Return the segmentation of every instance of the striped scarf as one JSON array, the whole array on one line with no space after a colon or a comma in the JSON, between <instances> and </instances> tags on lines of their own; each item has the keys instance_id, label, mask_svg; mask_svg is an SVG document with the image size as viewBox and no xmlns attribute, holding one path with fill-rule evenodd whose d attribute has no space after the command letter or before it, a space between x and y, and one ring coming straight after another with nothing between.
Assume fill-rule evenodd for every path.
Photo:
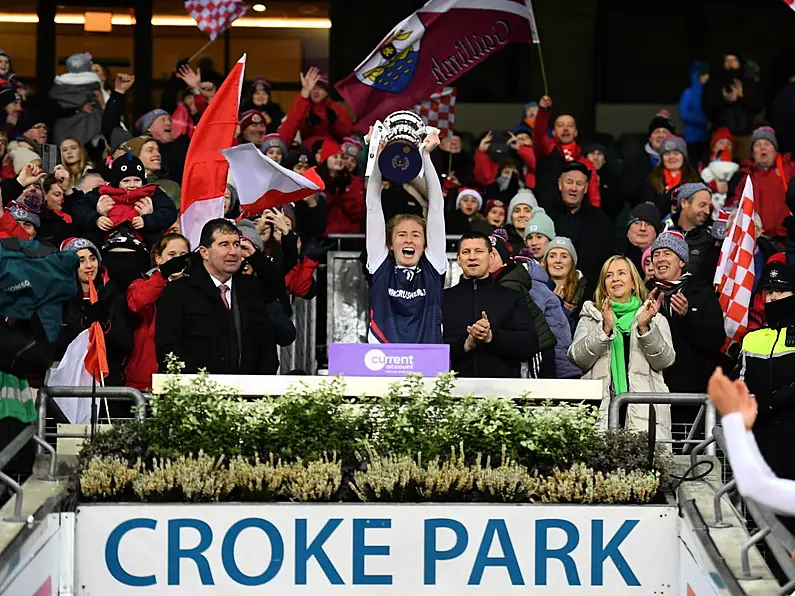
<instances>
[{"instance_id":1,"label":"striped scarf","mask_svg":"<svg viewBox=\"0 0 795 596\"><path fill-rule=\"evenodd\" d=\"M669 319L672 315L671 299L674 294L685 289L686 288L691 277L691 273L687 272L682 275L678 280L672 281L655 280L654 285L663 296L662 309L664 315Z\"/></svg>"}]
</instances>

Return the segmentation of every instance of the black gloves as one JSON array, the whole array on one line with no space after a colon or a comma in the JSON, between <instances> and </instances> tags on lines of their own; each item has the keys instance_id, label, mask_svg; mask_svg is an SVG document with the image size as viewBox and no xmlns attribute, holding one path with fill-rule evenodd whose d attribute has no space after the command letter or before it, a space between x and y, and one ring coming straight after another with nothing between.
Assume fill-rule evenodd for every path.
<instances>
[{"instance_id":1,"label":"black gloves","mask_svg":"<svg viewBox=\"0 0 795 596\"><path fill-rule=\"evenodd\" d=\"M108 320L109 316L109 308L108 303L104 300L100 300L95 303L85 305L84 310L84 316L86 327L94 322L98 322L102 323Z\"/></svg>"},{"instance_id":2,"label":"black gloves","mask_svg":"<svg viewBox=\"0 0 795 596\"><path fill-rule=\"evenodd\" d=\"M190 257L190 253L173 258L161 265L159 269L164 278L168 280L171 275L184 272L188 268Z\"/></svg>"}]
</instances>

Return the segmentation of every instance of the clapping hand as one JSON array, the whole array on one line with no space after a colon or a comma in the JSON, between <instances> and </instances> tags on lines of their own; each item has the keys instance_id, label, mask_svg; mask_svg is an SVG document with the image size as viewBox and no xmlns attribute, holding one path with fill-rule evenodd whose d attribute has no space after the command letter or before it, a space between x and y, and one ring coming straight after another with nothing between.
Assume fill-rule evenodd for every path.
<instances>
[{"instance_id":1,"label":"clapping hand","mask_svg":"<svg viewBox=\"0 0 795 596\"><path fill-rule=\"evenodd\" d=\"M489 343L493 340L493 335L486 311L482 311L480 319L473 325L467 327L467 333L474 339L485 343Z\"/></svg>"},{"instance_id":2,"label":"clapping hand","mask_svg":"<svg viewBox=\"0 0 795 596\"><path fill-rule=\"evenodd\" d=\"M649 299L642 306L637 316L638 329L642 335L649 331L649 324L653 317L659 313L662 303L663 295L655 288L650 295Z\"/></svg>"},{"instance_id":3,"label":"clapping hand","mask_svg":"<svg viewBox=\"0 0 795 596\"><path fill-rule=\"evenodd\" d=\"M677 314L682 317L686 316L689 310L689 303L686 297L682 293L680 290L672 295L671 300L671 304L673 311Z\"/></svg>"},{"instance_id":4,"label":"clapping hand","mask_svg":"<svg viewBox=\"0 0 795 596\"><path fill-rule=\"evenodd\" d=\"M721 369L717 368L709 380L707 391L710 399L722 417L734 413L741 413L747 431L751 429L756 419L758 408L757 402L749 392L747 387L743 381L739 380L732 381L724 375Z\"/></svg>"},{"instance_id":5,"label":"clapping hand","mask_svg":"<svg viewBox=\"0 0 795 596\"><path fill-rule=\"evenodd\" d=\"M602 328L606 336L610 336L613 330L614 326L614 315L611 302L609 298L606 298L603 303L601 312L603 317Z\"/></svg>"}]
</instances>

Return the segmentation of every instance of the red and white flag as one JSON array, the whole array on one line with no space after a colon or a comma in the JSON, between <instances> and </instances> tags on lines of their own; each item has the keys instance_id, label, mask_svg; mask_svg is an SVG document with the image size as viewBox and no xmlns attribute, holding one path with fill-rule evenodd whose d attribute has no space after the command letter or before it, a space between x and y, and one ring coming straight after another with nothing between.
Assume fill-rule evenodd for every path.
<instances>
[{"instance_id":1,"label":"red and white flag","mask_svg":"<svg viewBox=\"0 0 795 596\"><path fill-rule=\"evenodd\" d=\"M242 0L185 0L185 7L189 14L196 22L199 29L203 32L208 34L211 40L215 40L218 36L226 31L236 19L244 15L250 7L248 3Z\"/></svg>"},{"instance_id":2,"label":"red and white flag","mask_svg":"<svg viewBox=\"0 0 795 596\"><path fill-rule=\"evenodd\" d=\"M109 373L105 337L100 322L94 321L87 329L82 331L69 345L57 368L51 371L48 381L49 386L91 386L95 384L102 386ZM70 422L76 424L88 424L91 420L91 400L75 398L55 398L57 403ZM98 301L97 293L91 278L89 278L89 300L92 305Z\"/></svg>"},{"instance_id":3,"label":"red and white flag","mask_svg":"<svg viewBox=\"0 0 795 596\"><path fill-rule=\"evenodd\" d=\"M369 125L395 111L408 109L431 96L439 88L450 84L462 75L510 43L525 42L539 42L531 5L528 0L431 0L421 8L396 26L370 55L346 78L337 84L336 88L356 114L358 127L366 130Z\"/></svg>"},{"instance_id":4,"label":"red and white flag","mask_svg":"<svg viewBox=\"0 0 795 596\"><path fill-rule=\"evenodd\" d=\"M724 240L714 280L719 295L719 299L724 315L724 325L727 337L727 342L724 347L724 351L732 344L741 341L747 331L755 276L754 256L756 241L754 191L750 176L748 175L735 219Z\"/></svg>"},{"instance_id":5,"label":"red and white flag","mask_svg":"<svg viewBox=\"0 0 795 596\"><path fill-rule=\"evenodd\" d=\"M229 166L221 151L233 145L238 123L238 111L242 85L244 80L246 57L245 53L226 78L207 108L195 130L186 157L181 196L181 233L187 237L193 250L198 247L202 227L210 220L224 217L224 193L226 186Z\"/></svg>"},{"instance_id":6,"label":"red and white flag","mask_svg":"<svg viewBox=\"0 0 795 596\"><path fill-rule=\"evenodd\" d=\"M456 91L455 87L444 87L434 94L427 100L414 107L414 111L420 115L426 125L439 129L441 139L452 138L452 133L455 126L455 113Z\"/></svg>"},{"instance_id":7,"label":"red and white flag","mask_svg":"<svg viewBox=\"0 0 795 596\"><path fill-rule=\"evenodd\" d=\"M785 4L787 4L791 9L795 10L795 0L783 0Z\"/></svg>"},{"instance_id":8,"label":"red and white flag","mask_svg":"<svg viewBox=\"0 0 795 596\"><path fill-rule=\"evenodd\" d=\"M301 200L325 189L324 183L313 167L302 175L283 167L265 155L252 143L247 143L222 151L229 164L235 181L242 212L247 215L254 215L270 208Z\"/></svg>"}]
</instances>

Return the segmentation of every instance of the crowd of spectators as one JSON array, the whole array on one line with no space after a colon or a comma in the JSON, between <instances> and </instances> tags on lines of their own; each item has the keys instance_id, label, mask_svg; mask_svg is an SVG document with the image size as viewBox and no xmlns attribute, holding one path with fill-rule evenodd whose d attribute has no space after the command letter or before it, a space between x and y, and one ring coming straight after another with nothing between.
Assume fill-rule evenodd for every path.
<instances>
[{"instance_id":1,"label":"crowd of spectators","mask_svg":"<svg viewBox=\"0 0 795 596\"><path fill-rule=\"evenodd\" d=\"M603 414L612 397L624 391L703 392L716 365L734 369L741 346L726 350L723 314L713 283L720 248L749 176L753 183L757 216L756 280L749 331L775 323L766 317L768 260L793 264L795 165L784 148L792 147L795 105L789 85L771 105L760 93L758 72L733 53L712 68L696 62L680 103L681 132L669 112L650 113L642 147L634 152L603 135L585 143L573 114L561 110L548 95L526 105L514 129L453 133L428 155L435 182L420 178L406 185L380 180L374 190L363 177L366 141L347 107L331 99L329 78L314 66L300 76L301 90L289 108L272 101L270 83L260 76L244 87L236 143L254 143L264 154L299 175L315 165L326 189L297 203L255 214L242 213L234 179L228 179L224 219L208 222L197 247L180 234L178 218L186 156L195 129L224 79L208 62L195 71L186 61L179 62L163 91L160 107L131 119L126 95L137 82L129 73L112 73L85 53L70 56L46 97L38 97L14 72L10 54L0 51L1 262L19 254L37 262L73 266L74 295L42 292L26 309L2 310L3 338L28 337L47 327L49 357L58 361L77 334L97 320L105 330L110 369L106 383L146 389L170 352L180 357L189 373L204 367L215 373L275 374L279 367L277 348L295 341L291 300L314 299L319 290L315 272L329 247L328 235L366 232L371 242L370 195L377 192L386 235L376 243L378 254L366 255L368 273L377 277L384 261L391 268L417 268L421 257L385 261L398 239L393 235L401 222L417 255L426 248L426 219L462 238L456 247L463 275L456 285L426 303L434 311L415 340L450 342L453 369L463 376L520 376L600 379L604 387ZM656 417L661 434L670 434L671 420L692 415L660 406ZM649 408L631 408L623 414L629 427L643 427ZM41 319L37 306L57 306L57 325ZM434 211L431 186L441 188L441 220ZM434 285L444 276L445 262L432 259ZM35 385L44 371L32 366L21 373ZM98 303L88 302L90 283L98 290ZM72 251L78 259L52 258ZM370 321L371 341L381 339ZM407 328L392 324L403 340ZM0 354L13 352L10 338ZM0 417L14 415L7 403Z\"/></svg>"}]
</instances>

